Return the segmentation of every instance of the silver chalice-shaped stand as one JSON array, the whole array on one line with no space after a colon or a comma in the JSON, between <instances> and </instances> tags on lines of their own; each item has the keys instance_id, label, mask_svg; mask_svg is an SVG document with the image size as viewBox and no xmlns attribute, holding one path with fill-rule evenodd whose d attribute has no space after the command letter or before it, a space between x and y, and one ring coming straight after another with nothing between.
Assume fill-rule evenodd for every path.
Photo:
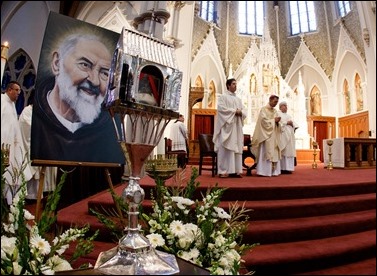
<instances>
[{"instance_id":1,"label":"silver chalice-shaped stand","mask_svg":"<svg viewBox=\"0 0 377 276\"><path fill-rule=\"evenodd\" d=\"M130 173L128 184L121 195L128 204L128 220L127 234L120 239L117 246L100 254L94 268L104 274L123 275L169 275L179 273L179 269L175 256L154 249L147 238L140 232L138 221L139 209L145 194L139 182L144 170L145 163L160 140L169 121L179 116L178 110L182 77L182 73L177 69L173 46L134 31L123 29L114 54L110 71L108 88L105 103L112 117L118 140L125 155L127 164Z\"/></svg>"}]
</instances>

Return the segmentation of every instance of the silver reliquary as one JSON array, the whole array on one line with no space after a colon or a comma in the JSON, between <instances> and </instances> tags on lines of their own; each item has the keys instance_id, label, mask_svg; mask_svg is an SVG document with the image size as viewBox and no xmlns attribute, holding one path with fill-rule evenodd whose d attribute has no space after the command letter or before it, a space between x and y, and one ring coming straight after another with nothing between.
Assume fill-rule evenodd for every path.
<instances>
[{"instance_id":1,"label":"silver reliquary","mask_svg":"<svg viewBox=\"0 0 377 276\"><path fill-rule=\"evenodd\" d=\"M175 56L174 47L155 38L130 30L124 28L121 35L114 53L110 71L107 96L104 103L108 107L121 105L133 108L138 108L145 109L153 113L169 113L173 111L177 111L179 107L180 94L182 78L182 73L177 68ZM171 117L176 117L175 114L171 114Z\"/></svg>"}]
</instances>

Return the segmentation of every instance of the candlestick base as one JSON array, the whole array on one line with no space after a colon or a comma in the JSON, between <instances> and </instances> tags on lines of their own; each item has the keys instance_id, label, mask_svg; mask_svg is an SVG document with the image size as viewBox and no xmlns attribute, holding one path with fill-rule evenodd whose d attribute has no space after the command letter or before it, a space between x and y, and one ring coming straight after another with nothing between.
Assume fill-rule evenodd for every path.
<instances>
[{"instance_id":1,"label":"candlestick base","mask_svg":"<svg viewBox=\"0 0 377 276\"><path fill-rule=\"evenodd\" d=\"M139 251L137 250L133 252L127 250L123 250L118 246L104 252L101 252L95 265L95 268L106 275L171 275L179 273L179 267L174 255L156 250L150 246Z\"/></svg>"},{"instance_id":2,"label":"candlestick base","mask_svg":"<svg viewBox=\"0 0 377 276\"><path fill-rule=\"evenodd\" d=\"M312 169L317 169L318 166L317 165L316 159L318 144L317 142L313 141L313 143L312 143L314 151L313 152L313 158Z\"/></svg>"},{"instance_id":3,"label":"candlestick base","mask_svg":"<svg viewBox=\"0 0 377 276\"><path fill-rule=\"evenodd\" d=\"M329 147L328 153L329 159L327 166L328 171L329 170L332 170L333 169L332 156L331 148L333 144L333 140L327 140L327 144Z\"/></svg>"}]
</instances>

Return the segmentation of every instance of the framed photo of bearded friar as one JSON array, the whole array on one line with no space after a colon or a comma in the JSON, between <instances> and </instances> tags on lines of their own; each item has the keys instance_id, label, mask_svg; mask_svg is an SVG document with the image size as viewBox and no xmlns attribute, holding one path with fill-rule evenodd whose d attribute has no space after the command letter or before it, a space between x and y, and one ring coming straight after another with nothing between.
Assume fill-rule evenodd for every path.
<instances>
[{"instance_id":1,"label":"framed photo of bearded friar","mask_svg":"<svg viewBox=\"0 0 377 276\"><path fill-rule=\"evenodd\" d=\"M119 34L73 18L51 12L49 16L44 36L37 73L35 101L34 100L31 133L31 160L34 165L74 165L97 166L118 166L125 163L125 157L118 142L115 129L120 126L120 118L111 115L103 103L105 96L113 53L119 38Z\"/></svg>"}]
</instances>

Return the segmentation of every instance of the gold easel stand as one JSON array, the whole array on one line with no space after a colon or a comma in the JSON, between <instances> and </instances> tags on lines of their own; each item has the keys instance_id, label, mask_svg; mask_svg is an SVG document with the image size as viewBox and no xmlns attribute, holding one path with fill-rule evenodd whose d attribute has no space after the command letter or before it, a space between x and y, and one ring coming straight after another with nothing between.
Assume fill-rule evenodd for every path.
<instances>
[{"instance_id":1,"label":"gold easel stand","mask_svg":"<svg viewBox=\"0 0 377 276\"><path fill-rule=\"evenodd\" d=\"M333 140L327 140L327 144L329 147L328 153L329 159L327 167L328 170L332 170L333 168L332 157L332 153L331 149L333 144Z\"/></svg>"},{"instance_id":2,"label":"gold easel stand","mask_svg":"<svg viewBox=\"0 0 377 276\"><path fill-rule=\"evenodd\" d=\"M313 169L317 169L317 164L316 159L318 144L316 141L312 141L314 142L312 143L314 151L313 152L313 160L312 167Z\"/></svg>"}]
</instances>

